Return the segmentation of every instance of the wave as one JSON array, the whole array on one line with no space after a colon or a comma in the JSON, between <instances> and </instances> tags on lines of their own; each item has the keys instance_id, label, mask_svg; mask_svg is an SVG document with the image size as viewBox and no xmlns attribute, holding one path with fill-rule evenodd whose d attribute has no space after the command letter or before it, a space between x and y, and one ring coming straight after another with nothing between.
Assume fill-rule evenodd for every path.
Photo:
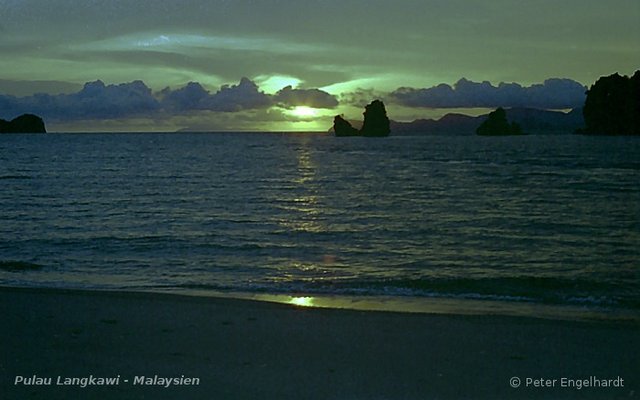
<instances>
[{"instance_id":1,"label":"wave","mask_svg":"<svg viewBox=\"0 0 640 400\"><path fill-rule=\"evenodd\" d=\"M39 264L32 263L19 261L14 261L10 260L8 261L0 261L0 270L15 272L33 270L39 270L45 267Z\"/></svg>"},{"instance_id":2,"label":"wave","mask_svg":"<svg viewBox=\"0 0 640 400\"><path fill-rule=\"evenodd\" d=\"M637 293L640 288L630 288L627 284L624 291L614 283L599 282L590 280L549 277L501 277L495 278L376 279L299 280L268 282L254 282L250 284L237 286L190 282L177 285L182 289L222 291L243 291L261 293L298 293L322 295L344 295L441 298L535 303L544 304L613 307L640 309L640 300L632 293Z\"/></svg>"},{"instance_id":3,"label":"wave","mask_svg":"<svg viewBox=\"0 0 640 400\"><path fill-rule=\"evenodd\" d=\"M25 180L32 179L32 177L27 175L0 175L0 180Z\"/></svg>"}]
</instances>

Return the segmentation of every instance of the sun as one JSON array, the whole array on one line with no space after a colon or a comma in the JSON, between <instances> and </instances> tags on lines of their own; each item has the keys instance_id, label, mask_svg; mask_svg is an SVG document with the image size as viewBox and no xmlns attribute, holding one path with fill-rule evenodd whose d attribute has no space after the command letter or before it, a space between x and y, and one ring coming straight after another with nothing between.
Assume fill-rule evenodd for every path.
<instances>
[{"instance_id":1,"label":"sun","mask_svg":"<svg viewBox=\"0 0 640 400\"><path fill-rule=\"evenodd\" d=\"M318 112L318 110L314 108L305 106L296 106L295 108L287 112L290 114L297 117L304 118L312 117L317 116Z\"/></svg>"}]
</instances>

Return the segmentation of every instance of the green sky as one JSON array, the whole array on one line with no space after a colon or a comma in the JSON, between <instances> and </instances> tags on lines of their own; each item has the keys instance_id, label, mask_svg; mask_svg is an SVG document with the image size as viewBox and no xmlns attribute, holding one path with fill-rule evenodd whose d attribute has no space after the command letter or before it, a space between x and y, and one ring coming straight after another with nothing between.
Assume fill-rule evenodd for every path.
<instances>
[{"instance_id":1,"label":"green sky","mask_svg":"<svg viewBox=\"0 0 640 400\"><path fill-rule=\"evenodd\" d=\"M270 95L288 85L300 89L320 89L336 97L338 106L323 108L295 108L295 102L231 111L198 109L180 113L173 111L167 116L139 114L89 120L58 116L55 127L77 130L87 126L102 127L106 130L197 128L252 129L325 129L331 115L342 113L358 118L359 102L350 100L358 95L382 97L400 87L427 88L443 83L452 85L464 77L475 82L516 82L526 87L553 78L568 78L589 86L597 77L615 72L630 74L640 67L640 2L636 0L566 0L562 1L474 0L364 1L334 0L302 1L280 0L251 1L163 0L108 1L86 0L0 0L0 94L24 96L37 92L70 93L79 91L84 83L100 79L108 85L141 80L156 93L168 86L175 90L193 80L215 95L222 85L237 85L244 76ZM402 119L443 114L437 107L410 107L389 103L389 113Z\"/></svg>"}]
</instances>

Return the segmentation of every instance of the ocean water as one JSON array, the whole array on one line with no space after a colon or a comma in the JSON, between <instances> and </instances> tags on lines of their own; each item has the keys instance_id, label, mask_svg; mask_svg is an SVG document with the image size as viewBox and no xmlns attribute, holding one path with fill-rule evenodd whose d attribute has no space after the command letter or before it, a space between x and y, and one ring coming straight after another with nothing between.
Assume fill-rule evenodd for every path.
<instances>
[{"instance_id":1,"label":"ocean water","mask_svg":"<svg viewBox=\"0 0 640 400\"><path fill-rule=\"evenodd\" d=\"M257 295L284 295L300 298L412 299L423 303L460 300L464 304L488 304L486 311L498 304L534 309L538 306L640 316L640 137L538 136L510 137L439 137L339 138L317 134L214 133L210 134L82 134L0 135L0 285L11 286L140 290Z\"/></svg>"}]
</instances>

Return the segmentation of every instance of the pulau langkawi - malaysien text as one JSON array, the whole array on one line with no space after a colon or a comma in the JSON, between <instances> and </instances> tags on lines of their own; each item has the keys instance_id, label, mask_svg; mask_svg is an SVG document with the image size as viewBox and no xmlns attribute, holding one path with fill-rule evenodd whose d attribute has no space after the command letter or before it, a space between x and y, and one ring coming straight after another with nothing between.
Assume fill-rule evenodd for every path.
<instances>
[{"instance_id":1,"label":"pulau langkawi - malaysien text","mask_svg":"<svg viewBox=\"0 0 640 400\"><path fill-rule=\"evenodd\" d=\"M167 388L174 386L198 386L200 383L200 378L194 377L186 377L182 375L179 377L162 377L157 375L149 376L142 375L133 377L133 379L124 379L119 375L111 377L99 377L91 375L83 377L66 377L62 376L52 377L41 377L36 375L28 376L23 376L19 375L15 377L14 384L16 386L20 385L25 386L74 386L82 388L93 386L118 386L122 384L130 384L134 386L159 386Z\"/></svg>"}]
</instances>

